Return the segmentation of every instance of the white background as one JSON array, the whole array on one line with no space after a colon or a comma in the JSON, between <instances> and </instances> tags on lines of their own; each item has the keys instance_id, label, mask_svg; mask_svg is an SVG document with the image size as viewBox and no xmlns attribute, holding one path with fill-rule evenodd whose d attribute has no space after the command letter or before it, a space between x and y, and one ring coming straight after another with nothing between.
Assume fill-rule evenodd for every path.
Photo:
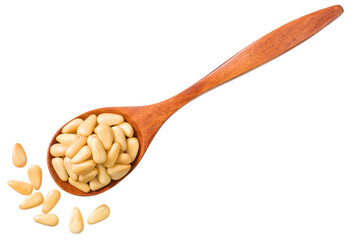
<instances>
[{"instance_id":1,"label":"white background","mask_svg":"<svg viewBox=\"0 0 350 240\"><path fill-rule=\"evenodd\" d=\"M0 5L0 99L1 106L0 239L32 238L41 239L95 239L102 236L109 239L307 239L350 239L350 89L349 56L350 2L345 0L306 0L282 1L278 0L226 1L103 1L1 0ZM179 110L161 128L138 167L123 181L113 189L95 197L76 197L62 191L61 202L51 211L60 217L60 225L52 228L37 224L32 219L42 209L21 210L17 207L25 198L7 186L7 179L27 180L26 172L29 165L38 164L43 168L43 184L40 190L44 195L56 186L46 169L46 152L51 137L65 122L86 111L99 107L145 105L165 100L190 86L247 45L276 28L296 18L335 4L341 4L346 11L343 15L312 38L275 60L203 95ZM85 219L93 209L104 202L111 207L111 216L97 225L86 225L83 233L76 235L69 232L68 224L72 207L79 206ZM15 168L11 163L12 147L17 142L21 143L27 152L28 164L24 169Z\"/></svg>"}]
</instances>

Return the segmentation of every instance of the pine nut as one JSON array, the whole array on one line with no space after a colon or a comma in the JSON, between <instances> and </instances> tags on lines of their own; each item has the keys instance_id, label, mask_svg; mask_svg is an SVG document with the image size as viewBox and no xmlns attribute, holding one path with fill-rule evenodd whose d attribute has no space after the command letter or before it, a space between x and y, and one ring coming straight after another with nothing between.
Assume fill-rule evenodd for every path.
<instances>
[{"instance_id":1,"label":"pine nut","mask_svg":"<svg viewBox=\"0 0 350 240\"><path fill-rule=\"evenodd\" d=\"M93 137L91 141L91 145L92 157L93 159L97 164L105 162L107 158L107 155L105 150L101 142L98 138L99 137Z\"/></svg>"},{"instance_id":2,"label":"pine nut","mask_svg":"<svg viewBox=\"0 0 350 240\"><path fill-rule=\"evenodd\" d=\"M98 171L97 176L100 183L105 185L109 184L110 180L111 182L111 177L109 176L105 167L100 164L98 164L97 167Z\"/></svg>"},{"instance_id":3,"label":"pine nut","mask_svg":"<svg viewBox=\"0 0 350 240\"><path fill-rule=\"evenodd\" d=\"M106 186L108 184L104 184L100 183L97 177L96 175L96 177L92 179L89 183L90 189L93 191L95 191L102 188Z\"/></svg>"},{"instance_id":4,"label":"pine nut","mask_svg":"<svg viewBox=\"0 0 350 240\"><path fill-rule=\"evenodd\" d=\"M124 120L123 116L119 115L120 114L107 113L103 113L98 115L97 122L100 124L106 124L111 126L112 125L117 125L123 122Z\"/></svg>"},{"instance_id":5,"label":"pine nut","mask_svg":"<svg viewBox=\"0 0 350 240\"><path fill-rule=\"evenodd\" d=\"M57 190L51 190L46 196L43 203L42 207L42 211L43 213L47 213L51 211L58 202L61 196L60 192Z\"/></svg>"},{"instance_id":6,"label":"pine nut","mask_svg":"<svg viewBox=\"0 0 350 240\"><path fill-rule=\"evenodd\" d=\"M64 165L68 174L68 175L73 181L77 181L78 179L78 175L73 172L72 167L71 159L67 157L65 157L64 160Z\"/></svg>"},{"instance_id":7,"label":"pine nut","mask_svg":"<svg viewBox=\"0 0 350 240\"><path fill-rule=\"evenodd\" d=\"M134 130L132 126L128 122L124 122L118 125L123 131L126 137L133 137L134 133Z\"/></svg>"},{"instance_id":8,"label":"pine nut","mask_svg":"<svg viewBox=\"0 0 350 240\"><path fill-rule=\"evenodd\" d=\"M126 165L122 164L115 164L113 167L107 168L107 171L110 176L113 180L118 180L120 179L127 174L128 171L130 170L131 166L130 164Z\"/></svg>"},{"instance_id":9,"label":"pine nut","mask_svg":"<svg viewBox=\"0 0 350 240\"><path fill-rule=\"evenodd\" d=\"M75 174L80 175L80 174L83 175L88 173L94 169L96 165L96 163L92 160L88 160L81 163L75 164L72 165L72 170Z\"/></svg>"},{"instance_id":10,"label":"pine nut","mask_svg":"<svg viewBox=\"0 0 350 240\"><path fill-rule=\"evenodd\" d=\"M92 155L91 150L89 146L86 145L82 147L75 155L71 160L71 161L73 164L80 163L88 159L89 157L90 159L91 153Z\"/></svg>"},{"instance_id":11,"label":"pine nut","mask_svg":"<svg viewBox=\"0 0 350 240\"><path fill-rule=\"evenodd\" d=\"M19 208L22 209L28 209L36 207L42 204L44 200L43 195L39 192L34 192L26 198L20 205Z\"/></svg>"},{"instance_id":12,"label":"pine nut","mask_svg":"<svg viewBox=\"0 0 350 240\"><path fill-rule=\"evenodd\" d=\"M42 180L42 172L41 168L37 165L31 165L28 169L27 173L28 177L29 180L31 184L34 188L34 189L38 190L41 186Z\"/></svg>"},{"instance_id":13,"label":"pine nut","mask_svg":"<svg viewBox=\"0 0 350 240\"><path fill-rule=\"evenodd\" d=\"M68 148L67 145L64 145L60 143L56 143L51 146L50 151L51 155L55 157L60 157L65 156L67 148Z\"/></svg>"},{"instance_id":14,"label":"pine nut","mask_svg":"<svg viewBox=\"0 0 350 240\"><path fill-rule=\"evenodd\" d=\"M103 204L99 206L88 216L87 223L90 224L94 224L99 222L107 218L110 214L110 210L108 206L104 204Z\"/></svg>"},{"instance_id":15,"label":"pine nut","mask_svg":"<svg viewBox=\"0 0 350 240\"><path fill-rule=\"evenodd\" d=\"M83 136L88 137L93 131L95 127L97 118L96 115L92 114L82 122L79 126L77 130L77 133L81 136Z\"/></svg>"},{"instance_id":16,"label":"pine nut","mask_svg":"<svg viewBox=\"0 0 350 240\"><path fill-rule=\"evenodd\" d=\"M79 126L83 121L82 119L78 118L76 119L75 119L71 121L64 126L62 130L62 133L75 133L77 130Z\"/></svg>"},{"instance_id":17,"label":"pine nut","mask_svg":"<svg viewBox=\"0 0 350 240\"><path fill-rule=\"evenodd\" d=\"M87 138L85 137L79 137L76 141L69 146L65 154L66 156L70 158L74 157L75 154L86 144Z\"/></svg>"},{"instance_id":18,"label":"pine nut","mask_svg":"<svg viewBox=\"0 0 350 240\"><path fill-rule=\"evenodd\" d=\"M127 148L126 152L131 155L132 161L134 161L137 155L139 148L139 143L137 138L133 137L127 139Z\"/></svg>"},{"instance_id":19,"label":"pine nut","mask_svg":"<svg viewBox=\"0 0 350 240\"><path fill-rule=\"evenodd\" d=\"M75 134L61 134L56 137L56 141L64 145L68 146L70 145L78 139L78 136Z\"/></svg>"},{"instance_id":20,"label":"pine nut","mask_svg":"<svg viewBox=\"0 0 350 240\"><path fill-rule=\"evenodd\" d=\"M126 151L127 149L127 144L124 132L123 131L119 126L116 126L112 127L112 128L114 136L114 142L119 142L121 145L121 151Z\"/></svg>"},{"instance_id":21,"label":"pine nut","mask_svg":"<svg viewBox=\"0 0 350 240\"><path fill-rule=\"evenodd\" d=\"M54 214L39 214L41 215L37 215L34 217L34 221L41 224L48 226L56 226L59 222L59 221L58 217Z\"/></svg>"},{"instance_id":22,"label":"pine nut","mask_svg":"<svg viewBox=\"0 0 350 240\"><path fill-rule=\"evenodd\" d=\"M84 228L84 224L82 215L79 209L80 208L74 207L72 212L71 215L70 219L69 226L71 232L77 234L82 232Z\"/></svg>"},{"instance_id":23,"label":"pine nut","mask_svg":"<svg viewBox=\"0 0 350 240\"><path fill-rule=\"evenodd\" d=\"M98 170L99 169L95 168L93 170L88 173L84 175L79 175L79 182L83 183L87 183L91 180L96 176L97 176L98 172Z\"/></svg>"},{"instance_id":24,"label":"pine nut","mask_svg":"<svg viewBox=\"0 0 350 240\"><path fill-rule=\"evenodd\" d=\"M114 163L121 164L130 164L132 162L132 158L131 158L130 154L126 153L120 153L118 157L116 162Z\"/></svg>"},{"instance_id":25,"label":"pine nut","mask_svg":"<svg viewBox=\"0 0 350 240\"><path fill-rule=\"evenodd\" d=\"M118 158L120 150L120 144L118 142L114 142L111 147L107 153L107 159L103 164L104 167L110 167L114 165Z\"/></svg>"},{"instance_id":26,"label":"pine nut","mask_svg":"<svg viewBox=\"0 0 350 240\"><path fill-rule=\"evenodd\" d=\"M68 179L68 175L64 165L64 162L62 158L53 158L52 161L52 165L58 176L62 181L67 181Z\"/></svg>"},{"instance_id":27,"label":"pine nut","mask_svg":"<svg viewBox=\"0 0 350 240\"><path fill-rule=\"evenodd\" d=\"M106 150L108 150L110 149L113 142L113 132L109 125L103 124L101 124L97 126L94 131L97 135L98 138L101 142Z\"/></svg>"},{"instance_id":28,"label":"pine nut","mask_svg":"<svg viewBox=\"0 0 350 240\"><path fill-rule=\"evenodd\" d=\"M17 143L16 143L13 148L12 157L12 161L14 166L20 168L24 167L26 165L27 161L27 157L25 152L21 144Z\"/></svg>"},{"instance_id":29,"label":"pine nut","mask_svg":"<svg viewBox=\"0 0 350 240\"><path fill-rule=\"evenodd\" d=\"M24 182L15 180L11 180L7 182L9 186L17 192L23 195L29 195L31 194L33 190L33 186L31 184Z\"/></svg>"},{"instance_id":30,"label":"pine nut","mask_svg":"<svg viewBox=\"0 0 350 240\"><path fill-rule=\"evenodd\" d=\"M71 185L82 191L86 193L90 191L90 188L88 184L75 181L73 181L70 177L68 180Z\"/></svg>"},{"instance_id":31,"label":"pine nut","mask_svg":"<svg viewBox=\"0 0 350 240\"><path fill-rule=\"evenodd\" d=\"M92 140L95 136L96 137L98 136L95 134L91 134L87 139L87 145L91 148L92 144Z\"/></svg>"}]
</instances>

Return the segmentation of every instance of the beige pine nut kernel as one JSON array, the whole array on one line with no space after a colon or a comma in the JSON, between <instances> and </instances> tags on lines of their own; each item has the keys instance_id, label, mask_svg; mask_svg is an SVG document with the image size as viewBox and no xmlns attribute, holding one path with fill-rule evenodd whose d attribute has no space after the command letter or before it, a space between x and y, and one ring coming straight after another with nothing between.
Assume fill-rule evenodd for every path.
<instances>
[{"instance_id":1,"label":"beige pine nut kernel","mask_svg":"<svg viewBox=\"0 0 350 240\"><path fill-rule=\"evenodd\" d=\"M71 161L73 164L80 163L90 158L91 154L91 150L89 146L86 145L82 147L74 156L71 160Z\"/></svg>"},{"instance_id":2,"label":"beige pine nut kernel","mask_svg":"<svg viewBox=\"0 0 350 240\"><path fill-rule=\"evenodd\" d=\"M139 147L139 142L137 138L133 137L127 139L127 148L126 152L131 155L132 161L134 161L138 153Z\"/></svg>"},{"instance_id":3,"label":"beige pine nut kernel","mask_svg":"<svg viewBox=\"0 0 350 240\"><path fill-rule=\"evenodd\" d=\"M28 169L27 173L28 177L29 180L31 184L34 188L34 189L38 190L41 186L42 180L42 172L41 168L37 165L31 165Z\"/></svg>"},{"instance_id":4,"label":"beige pine nut kernel","mask_svg":"<svg viewBox=\"0 0 350 240\"><path fill-rule=\"evenodd\" d=\"M70 184L83 192L87 193L88 192L90 191L90 188L88 184L86 183L82 183L77 181L73 181L70 177L69 180L68 180Z\"/></svg>"},{"instance_id":5,"label":"beige pine nut kernel","mask_svg":"<svg viewBox=\"0 0 350 240\"><path fill-rule=\"evenodd\" d=\"M58 176L62 181L67 181L68 179L68 174L65 168L63 159L61 158L53 158L52 161L52 165Z\"/></svg>"},{"instance_id":6,"label":"beige pine nut kernel","mask_svg":"<svg viewBox=\"0 0 350 240\"><path fill-rule=\"evenodd\" d=\"M114 142L119 142L121 145L121 151L126 151L127 149L127 144L125 135L122 129L118 126L116 126L112 127L112 128L114 136Z\"/></svg>"},{"instance_id":7,"label":"beige pine nut kernel","mask_svg":"<svg viewBox=\"0 0 350 240\"><path fill-rule=\"evenodd\" d=\"M34 192L26 198L20 205L19 208L22 209L28 209L36 207L42 204L44 200L43 195L39 192Z\"/></svg>"},{"instance_id":8,"label":"beige pine nut kernel","mask_svg":"<svg viewBox=\"0 0 350 240\"><path fill-rule=\"evenodd\" d=\"M76 164L72 164L72 169L73 173L77 174L78 175L83 175L88 173L94 169L96 165L96 163L92 160L88 160L81 163Z\"/></svg>"},{"instance_id":9,"label":"beige pine nut kernel","mask_svg":"<svg viewBox=\"0 0 350 240\"><path fill-rule=\"evenodd\" d=\"M98 164L105 162L107 160L107 156L106 151L103 146L103 145L99 139L97 138L99 137L93 137L91 141L91 145L92 157L94 161Z\"/></svg>"},{"instance_id":10,"label":"beige pine nut kernel","mask_svg":"<svg viewBox=\"0 0 350 240\"><path fill-rule=\"evenodd\" d=\"M24 167L26 165L27 161L27 157L25 152L21 144L17 143L16 143L13 148L12 157L12 161L14 166L20 168Z\"/></svg>"},{"instance_id":11,"label":"beige pine nut kernel","mask_svg":"<svg viewBox=\"0 0 350 240\"><path fill-rule=\"evenodd\" d=\"M84 224L82 215L79 209L80 208L74 207L70 217L69 226L70 231L75 234L80 233L82 232L84 228Z\"/></svg>"},{"instance_id":12,"label":"beige pine nut kernel","mask_svg":"<svg viewBox=\"0 0 350 240\"><path fill-rule=\"evenodd\" d=\"M104 184L100 183L97 177L96 175L96 177L92 179L89 183L90 188L93 192L94 191L98 190L106 186L108 184Z\"/></svg>"},{"instance_id":13,"label":"beige pine nut kernel","mask_svg":"<svg viewBox=\"0 0 350 240\"><path fill-rule=\"evenodd\" d=\"M128 172L130 170L131 166L129 163L128 165L122 164L115 164L113 167L107 168L107 171L110 176L113 180L118 180L125 176Z\"/></svg>"},{"instance_id":14,"label":"beige pine nut kernel","mask_svg":"<svg viewBox=\"0 0 350 240\"><path fill-rule=\"evenodd\" d=\"M77 130L79 126L83 121L82 119L78 118L76 119L75 119L71 121L64 126L62 130L62 133L73 133L77 132Z\"/></svg>"},{"instance_id":15,"label":"beige pine nut kernel","mask_svg":"<svg viewBox=\"0 0 350 240\"><path fill-rule=\"evenodd\" d=\"M87 139L87 145L91 148L92 144L92 140L95 136L96 137L98 136L95 134L91 134Z\"/></svg>"},{"instance_id":16,"label":"beige pine nut kernel","mask_svg":"<svg viewBox=\"0 0 350 240\"><path fill-rule=\"evenodd\" d=\"M55 157L60 157L65 156L67 149L68 148L67 145L64 145L60 143L56 143L51 146L50 151L51 155Z\"/></svg>"},{"instance_id":17,"label":"beige pine nut kernel","mask_svg":"<svg viewBox=\"0 0 350 240\"><path fill-rule=\"evenodd\" d=\"M106 169L103 165L99 164L97 166L98 171L97 176L100 183L105 185L109 184L109 183L111 180L110 176L108 174Z\"/></svg>"},{"instance_id":18,"label":"beige pine nut kernel","mask_svg":"<svg viewBox=\"0 0 350 240\"><path fill-rule=\"evenodd\" d=\"M56 141L64 145L68 146L75 142L78 138L79 137L75 134L60 134L56 137Z\"/></svg>"},{"instance_id":19,"label":"beige pine nut kernel","mask_svg":"<svg viewBox=\"0 0 350 240\"><path fill-rule=\"evenodd\" d=\"M7 182L9 186L17 192L23 195L29 195L31 194L33 190L33 186L31 184L24 182L15 180L11 180Z\"/></svg>"},{"instance_id":20,"label":"beige pine nut kernel","mask_svg":"<svg viewBox=\"0 0 350 240\"><path fill-rule=\"evenodd\" d=\"M110 126L109 126L105 124L101 124L97 126L94 131L97 135L98 138L101 142L106 150L108 150L110 149L113 142L113 132Z\"/></svg>"},{"instance_id":21,"label":"beige pine nut kernel","mask_svg":"<svg viewBox=\"0 0 350 240\"><path fill-rule=\"evenodd\" d=\"M114 165L118 158L120 150L121 145L117 142L114 142L111 147L107 153L107 159L103 164L104 167L112 167Z\"/></svg>"},{"instance_id":22,"label":"beige pine nut kernel","mask_svg":"<svg viewBox=\"0 0 350 240\"><path fill-rule=\"evenodd\" d=\"M131 156L127 153L120 153L118 157L116 162L114 163L121 164L129 164L133 161L132 160Z\"/></svg>"},{"instance_id":23,"label":"beige pine nut kernel","mask_svg":"<svg viewBox=\"0 0 350 240\"><path fill-rule=\"evenodd\" d=\"M52 190L48 192L44 200L42 207L42 211L43 213L47 213L51 211L53 209L60 199L61 195L59 191L57 190Z\"/></svg>"},{"instance_id":24,"label":"beige pine nut kernel","mask_svg":"<svg viewBox=\"0 0 350 240\"><path fill-rule=\"evenodd\" d=\"M104 220L105 219L110 215L110 210L108 206L104 204L103 204L99 206L88 216L87 223L90 224L94 224Z\"/></svg>"},{"instance_id":25,"label":"beige pine nut kernel","mask_svg":"<svg viewBox=\"0 0 350 240\"><path fill-rule=\"evenodd\" d=\"M77 130L77 133L81 136L83 136L88 137L93 131L95 127L97 118L96 115L92 114L84 120L79 126Z\"/></svg>"},{"instance_id":26,"label":"beige pine nut kernel","mask_svg":"<svg viewBox=\"0 0 350 240\"><path fill-rule=\"evenodd\" d=\"M72 163L70 158L66 157L64 159L64 165L69 177L73 180L76 181L78 180L78 175L73 172L72 167Z\"/></svg>"},{"instance_id":27,"label":"beige pine nut kernel","mask_svg":"<svg viewBox=\"0 0 350 240\"><path fill-rule=\"evenodd\" d=\"M124 122L118 125L123 131L126 137L133 137L134 133L134 130L132 126L128 122Z\"/></svg>"},{"instance_id":28,"label":"beige pine nut kernel","mask_svg":"<svg viewBox=\"0 0 350 240\"><path fill-rule=\"evenodd\" d=\"M111 126L113 125L117 125L123 122L124 120L123 116L119 115L120 114L106 113L101 113L103 114L99 114L97 118L97 122L100 124L106 124Z\"/></svg>"},{"instance_id":29,"label":"beige pine nut kernel","mask_svg":"<svg viewBox=\"0 0 350 240\"><path fill-rule=\"evenodd\" d=\"M58 217L54 214L39 214L41 215L37 215L34 217L34 221L40 224L42 224L48 226L56 226L59 222L59 221Z\"/></svg>"},{"instance_id":30,"label":"beige pine nut kernel","mask_svg":"<svg viewBox=\"0 0 350 240\"><path fill-rule=\"evenodd\" d=\"M79 137L75 142L70 145L65 153L66 156L70 158L73 158L76 153L86 144L87 140L87 138L85 137Z\"/></svg>"},{"instance_id":31,"label":"beige pine nut kernel","mask_svg":"<svg viewBox=\"0 0 350 240\"><path fill-rule=\"evenodd\" d=\"M93 170L88 173L84 175L79 175L79 182L83 183L87 183L91 180L96 176L97 176L98 170L99 169L95 168Z\"/></svg>"}]
</instances>

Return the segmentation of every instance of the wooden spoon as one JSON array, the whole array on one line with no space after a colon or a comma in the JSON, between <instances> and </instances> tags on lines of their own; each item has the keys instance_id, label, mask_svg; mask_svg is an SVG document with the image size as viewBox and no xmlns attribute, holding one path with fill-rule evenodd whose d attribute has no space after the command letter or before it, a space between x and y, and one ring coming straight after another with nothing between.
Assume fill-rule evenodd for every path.
<instances>
[{"instance_id":1,"label":"wooden spoon","mask_svg":"<svg viewBox=\"0 0 350 240\"><path fill-rule=\"evenodd\" d=\"M86 119L90 114L111 113L121 114L134 128L135 134L140 143L140 148L137 157L133 163L128 174L135 168L142 158L158 130L169 117L188 102L205 92L219 85L245 73L277 57L287 51L296 46L316 33L343 13L343 8L339 5L335 5L309 14L295 20L275 30L254 42L236 54L216 69L187 89L180 93L164 101L151 105L131 107L111 107L95 109L82 114L76 117ZM68 183L61 180L57 175L51 163L52 157L50 153L50 148L52 144L56 143L55 137L60 134L63 126L55 134L50 143L47 155L47 162L50 173L55 182L64 190L69 193L81 196L89 196L101 193L113 187L123 179L113 181L105 187L98 190L85 193L79 190Z\"/></svg>"}]
</instances>

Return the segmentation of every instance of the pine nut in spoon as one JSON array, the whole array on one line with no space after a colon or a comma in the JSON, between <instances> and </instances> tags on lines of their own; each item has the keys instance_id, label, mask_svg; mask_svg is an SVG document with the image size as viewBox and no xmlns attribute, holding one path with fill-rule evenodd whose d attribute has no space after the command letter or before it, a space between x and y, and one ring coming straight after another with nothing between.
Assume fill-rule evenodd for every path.
<instances>
[{"instance_id":1,"label":"pine nut in spoon","mask_svg":"<svg viewBox=\"0 0 350 240\"><path fill-rule=\"evenodd\" d=\"M81 119L85 121L89 118L86 124L82 123L78 128L78 133L82 136L87 136L93 131L91 122L100 121L94 116L108 116L101 120L102 123L109 124L108 113L120 114L134 129L134 136L139 140L139 150L127 173L120 178L119 168L112 167L115 178L106 186L97 182L96 177L89 184L91 189L97 189L92 191L86 192L80 191L58 177L51 163L52 157L49 151L47 155L47 163L51 175L60 188L72 194L83 196L89 196L98 194L110 189L117 184L133 170L139 163L157 132L163 124L170 116L187 103L204 93L214 88L219 85L243 74L279 56L301 43L315 34L342 14L343 10L341 6L336 5L311 13L286 24L257 40L239 52L206 76L187 89L176 95L164 101L154 104L142 106L130 107L108 107L91 110L78 116L73 119ZM84 144L75 146L75 148L70 149L74 143L67 150L66 156L72 157ZM112 127L115 137L125 135L121 128ZM57 143L56 138L62 131L62 126L53 137L49 145L49 149L52 145ZM128 147L125 145L121 145L122 149ZM112 121L119 121L117 118Z\"/></svg>"}]
</instances>

